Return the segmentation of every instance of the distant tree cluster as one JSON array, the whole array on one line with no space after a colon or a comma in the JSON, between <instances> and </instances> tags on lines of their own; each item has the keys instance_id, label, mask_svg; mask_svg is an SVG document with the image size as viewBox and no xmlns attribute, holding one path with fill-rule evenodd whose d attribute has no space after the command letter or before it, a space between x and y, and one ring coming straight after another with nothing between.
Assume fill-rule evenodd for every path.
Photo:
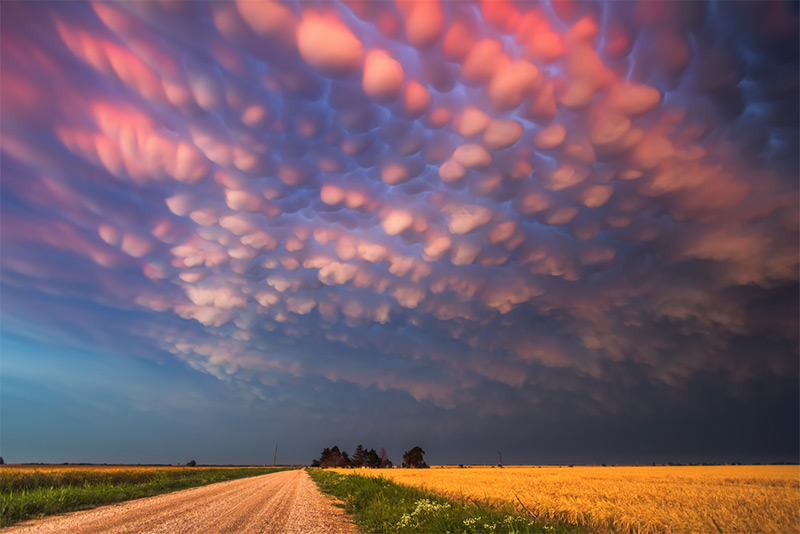
<instances>
[{"instance_id":1,"label":"distant tree cluster","mask_svg":"<svg viewBox=\"0 0 800 534\"><path fill-rule=\"evenodd\" d=\"M360 443L353 454L352 461L352 466L356 467L377 468L381 468L381 458L375 450L375 449L366 450Z\"/></svg>"},{"instance_id":2,"label":"distant tree cluster","mask_svg":"<svg viewBox=\"0 0 800 534\"><path fill-rule=\"evenodd\" d=\"M325 447L322 452L319 459L314 459L312 462L312 467L334 468L341 467L351 467L351 461L347 452L339 449L338 445L331 448Z\"/></svg>"},{"instance_id":3,"label":"distant tree cluster","mask_svg":"<svg viewBox=\"0 0 800 534\"><path fill-rule=\"evenodd\" d=\"M403 454L403 462L402 467L407 468L429 468L428 464L424 460L425 451L418 446L416 446Z\"/></svg>"},{"instance_id":4,"label":"distant tree cluster","mask_svg":"<svg viewBox=\"0 0 800 534\"><path fill-rule=\"evenodd\" d=\"M337 445L330 448L324 448L318 459L313 460L311 467L334 468L350 468L355 467L378 468L391 468L393 464L389 459L387 454L385 448L381 448L380 454L373 449L367 450L363 445L359 444L356 449L351 458L346 451L341 450Z\"/></svg>"},{"instance_id":5,"label":"distant tree cluster","mask_svg":"<svg viewBox=\"0 0 800 534\"><path fill-rule=\"evenodd\" d=\"M333 468L392 468L393 464L388 457L385 448L381 448L379 453L372 449L367 449L359 443L351 457L337 446L330 448L324 448L318 459L314 459L311 465L312 467ZM425 451L417 446L403 454L403 467L414 468L429 468L424 459Z\"/></svg>"}]
</instances>

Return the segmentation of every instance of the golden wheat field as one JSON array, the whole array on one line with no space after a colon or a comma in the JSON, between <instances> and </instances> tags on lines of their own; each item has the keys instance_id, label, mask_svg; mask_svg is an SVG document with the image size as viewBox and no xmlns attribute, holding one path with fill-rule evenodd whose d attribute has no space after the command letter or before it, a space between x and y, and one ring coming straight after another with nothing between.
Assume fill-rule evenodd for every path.
<instances>
[{"instance_id":1,"label":"golden wheat field","mask_svg":"<svg viewBox=\"0 0 800 534\"><path fill-rule=\"evenodd\" d=\"M456 498L468 498L488 503L512 502L523 512L520 501L529 512L546 521L563 521L582 525L595 532L657 533L666 532L697 533L783 533L800 532L800 466L639 466L609 467L578 466L574 467L441 468L425 470L357 470L359 474L385 477L399 483L421 487Z\"/></svg>"}]
</instances>

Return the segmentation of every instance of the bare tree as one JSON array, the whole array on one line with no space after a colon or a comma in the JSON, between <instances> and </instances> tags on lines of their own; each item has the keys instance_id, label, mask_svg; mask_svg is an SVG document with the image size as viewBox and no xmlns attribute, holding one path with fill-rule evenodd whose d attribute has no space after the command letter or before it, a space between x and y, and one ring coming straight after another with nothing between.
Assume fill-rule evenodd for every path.
<instances>
[{"instance_id":1,"label":"bare tree","mask_svg":"<svg viewBox=\"0 0 800 534\"><path fill-rule=\"evenodd\" d=\"M386 449L382 447L379 454L380 462L379 464L380 468L391 468L393 465L387 454Z\"/></svg>"}]
</instances>

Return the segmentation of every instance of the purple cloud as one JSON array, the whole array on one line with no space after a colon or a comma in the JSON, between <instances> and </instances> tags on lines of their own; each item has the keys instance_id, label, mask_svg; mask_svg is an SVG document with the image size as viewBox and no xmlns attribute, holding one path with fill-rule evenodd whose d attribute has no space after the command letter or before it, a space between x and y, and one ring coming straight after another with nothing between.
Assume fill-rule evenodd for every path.
<instances>
[{"instance_id":1,"label":"purple cloud","mask_svg":"<svg viewBox=\"0 0 800 534\"><path fill-rule=\"evenodd\" d=\"M642 386L680 388L709 373L737 386L797 375L798 192L797 181L797 15L788 4L579 3L321 3L240 1L219 3L68 4L4 5L2 60L2 264L5 316L27 323L41 320L44 339L81 327L101 347L127 338L201 372L260 390L290 382L301 397L312 382L315 396L344 382L379 396L398 392L430 407L518 417L563 394L606 414L636 411L631 399ZM742 352L737 346L764 342L764 353ZM104 310L123 320L110 329Z\"/></svg>"}]
</instances>

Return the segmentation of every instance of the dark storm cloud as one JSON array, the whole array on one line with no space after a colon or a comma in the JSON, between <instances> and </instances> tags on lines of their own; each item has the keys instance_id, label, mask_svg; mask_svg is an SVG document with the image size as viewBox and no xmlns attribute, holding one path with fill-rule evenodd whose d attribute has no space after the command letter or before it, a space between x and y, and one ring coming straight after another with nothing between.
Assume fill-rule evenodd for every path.
<instances>
[{"instance_id":1,"label":"dark storm cloud","mask_svg":"<svg viewBox=\"0 0 800 534\"><path fill-rule=\"evenodd\" d=\"M426 424L449 416L448 433L463 434L471 413L511 421L615 417L659 416L682 410L669 391L699 391L709 379L723 396L776 385L785 399L786 378L797 377L798 141L797 12L789 3L682 3L284 3L244 1L200 4L173 2L4 5L2 60L3 314L19 329L50 339L76 341L178 362L232 383L265 402L279 398L314 411L353 395L402 413L419 408Z\"/></svg>"}]
</instances>

